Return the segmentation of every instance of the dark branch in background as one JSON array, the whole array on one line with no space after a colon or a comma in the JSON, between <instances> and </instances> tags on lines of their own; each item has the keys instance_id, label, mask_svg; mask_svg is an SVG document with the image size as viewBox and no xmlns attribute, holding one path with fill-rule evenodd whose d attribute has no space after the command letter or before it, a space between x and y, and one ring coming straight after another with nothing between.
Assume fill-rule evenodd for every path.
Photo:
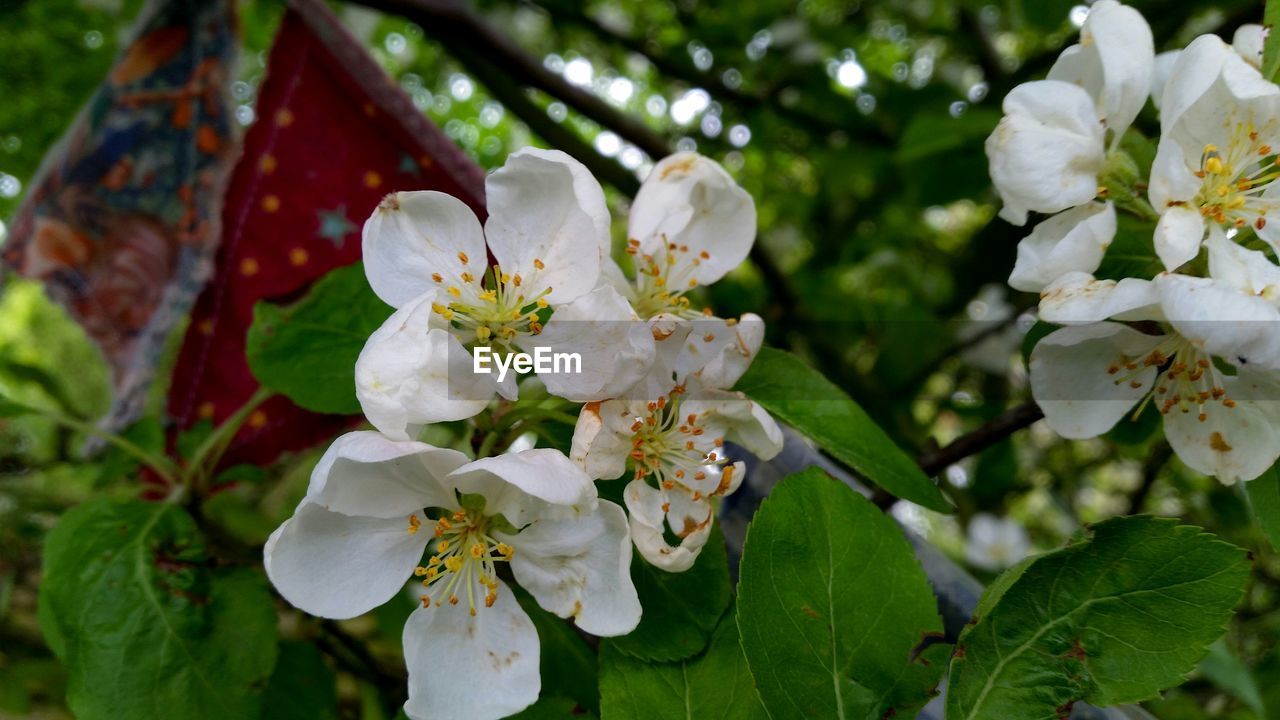
<instances>
[{"instance_id":1,"label":"dark branch in background","mask_svg":"<svg viewBox=\"0 0 1280 720\"><path fill-rule=\"evenodd\" d=\"M618 45L645 58L661 73L689 84L704 87L716 98L730 102L745 110L767 110L813 132L824 134L839 132L848 134L855 131L866 136L859 139L875 143L892 142L891 138L877 127L869 126L855 128L817 116L802 108L782 105L772 95L753 94L728 86L718 74L699 70L694 66L653 50L645 40L627 35L610 28L584 11L581 6L573 2L562 3L545 0L524 0L529 4L541 8L558 21L564 20L590 32L606 42Z\"/></svg>"},{"instance_id":2,"label":"dark branch in background","mask_svg":"<svg viewBox=\"0 0 1280 720\"><path fill-rule=\"evenodd\" d=\"M1130 497L1126 515L1140 514L1153 487L1172 455L1171 446L1162 441L1157 443L1152 447L1144 468L1143 477L1139 486Z\"/></svg>"},{"instance_id":3,"label":"dark branch in background","mask_svg":"<svg viewBox=\"0 0 1280 720\"><path fill-rule=\"evenodd\" d=\"M541 90L560 99L583 115L608 128L655 159L670 154L670 147L665 139L634 117L622 112L588 90L571 84L544 66L540 60L523 50L508 36L487 22L467 6L455 0L354 0L360 4L385 12L403 16L422 26L424 32L450 47L465 46L491 60L493 65L501 68L521 84Z\"/></svg>"},{"instance_id":4,"label":"dark branch in background","mask_svg":"<svg viewBox=\"0 0 1280 720\"><path fill-rule=\"evenodd\" d=\"M1008 410L1001 415L973 431L940 448L923 452L917 458L918 465L930 476L935 475L954 463L983 451L1017 431L1029 426L1043 417L1043 411L1033 402L1028 402Z\"/></svg>"},{"instance_id":5,"label":"dark branch in background","mask_svg":"<svg viewBox=\"0 0 1280 720\"><path fill-rule=\"evenodd\" d=\"M598 177L629 196L634 196L640 184L634 175L611 159L603 157L567 127L553 121L526 95L524 87L536 88L553 96L632 143L657 160L675 151L666 140L631 116L621 112L590 92L570 84L468 8L453 0L353 0L357 3L377 10L400 15L418 24L488 88L490 92L548 143L567 152L585 165ZM789 280L760 243L752 245L750 259L761 273L779 307L772 321L795 312L799 303Z\"/></svg>"}]
</instances>

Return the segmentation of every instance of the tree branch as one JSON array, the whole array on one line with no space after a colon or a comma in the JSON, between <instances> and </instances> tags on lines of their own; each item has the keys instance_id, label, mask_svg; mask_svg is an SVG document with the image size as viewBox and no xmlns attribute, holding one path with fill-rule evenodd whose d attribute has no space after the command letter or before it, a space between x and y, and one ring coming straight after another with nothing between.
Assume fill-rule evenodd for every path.
<instances>
[{"instance_id":1,"label":"tree branch","mask_svg":"<svg viewBox=\"0 0 1280 720\"><path fill-rule=\"evenodd\" d=\"M508 36L487 22L467 6L456 0L353 0L358 3L374 9L403 16L422 26L425 32L452 46L465 45L483 54L512 78L556 97L585 116L610 129L654 158L660 158L671 153L667 141L637 119L619 110L586 89L573 85L544 66L540 60L523 50Z\"/></svg>"},{"instance_id":2,"label":"tree branch","mask_svg":"<svg viewBox=\"0 0 1280 720\"><path fill-rule=\"evenodd\" d=\"M1015 432L1029 426L1043 417L1043 411L1033 402L1028 402L1007 411L973 431L940 448L923 452L917 458L917 464L930 476L935 475L956 462L985 450Z\"/></svg>"}]
</instances>

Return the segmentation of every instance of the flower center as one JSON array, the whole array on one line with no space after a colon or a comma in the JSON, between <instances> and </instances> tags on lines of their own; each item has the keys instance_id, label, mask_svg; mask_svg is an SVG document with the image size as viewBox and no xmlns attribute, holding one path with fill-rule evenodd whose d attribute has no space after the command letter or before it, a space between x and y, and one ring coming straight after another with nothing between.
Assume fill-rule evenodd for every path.
<instances>
[{"instance_id":1,"label":"flower center","mask_svg":"<svg viewBox=\"0 0 1280 720\"><path fill-rule=\"evenodd\" d=\"M499 266L491 267L481 279L465 268L468 259L464 253L458 253L464 268L455 278L434 272L432 279L444 288L444 293L432 306L432 310L459 331L463 344L493 344L509 347L518 336L537 335L543 329L539 311L548 307L546 296L553 290L550 286L532 294L530 280L519 275L503 272ZM533 264L538 272L546 268L541 260L535 259Z\"/></svg>"},{"instance_id":2,"label":"flower center","mask_svg":"<svg viewBox=\"0 0 1280 720\"><path fill-rule=\"evenodd\" d=\"M627 253L636 257L636 301L633 308L642 319L649 319L663 313L669 313L680 317L689 318L698 316L702 311L694 310L685 294L699 285L694 274L703 261L710 259L709 252L703 251L695 255L691 252L688 246L667 242L654 254L640 254L640 241L633 238L628 241Z\"/></svg>"},{"instance_id":3,"label":"flower center","mask_svg":"<svg viewBox=\"0 0 1280 720\"><path fill-rule=\"evenodd\" d=\"M1213 145L1206 145L1201 156L1200 168L1195 174L1204 181L1195 201L1202 216L1225 226L1240 228L1250 225L1259 230L1266 226L1268 211L1275 207L1277 199L1263 197L1263 193L1280 174L1273 148L1261 140L1259 132L1252 124L1238 123L1225 150Z\"/></svg>"},{"instance_id":4,"label":"flower center","mask_svg":"<svg viewBox=\"0 0 1280 720\"><path fill-rule=\"evenodd\" d=\"M1116 377L1116 385L1127 382L1135 389L1143 385L1136 377L1150 367L1161 368L1152 387L1137 408L1133 417L1137 417L1154 398L1158 398L1160 413L1167 414L1175 409L1185 414L1196 410L1200 422L1207 421L1206 406L1219 401L1225 408L1235 408L1236 402L1228 397L1220 373L1209 356L1184 338L1175 334L1170 336L1148 354L1139 358L1122 357L1108 368L1108 373Z\"/></svg>"},{"instance_id":5,"label":"flower center","mask_svg":"<svg viewBox=\"0 0 1280 720\"><path fill-rule=\"evenodd\" d=\"M631 429L633 433L631 456L635 480L652 475L663 489L670 490L678 483L688 486L694 486L708 477L708 470L716 470L727 462L723 449L724 437L715 437L706 431L706 414L692 413L681 418L679 397L684 388L679 388L671 394L647 405L648 415L636 417ZM732 467L725 467L721 474L720 485L727 488ZM694 489L694 500L702 499L704 493Z\"/></svg>"},{"instance_id":6,"label":"flower center","mask_svg":"<svg viewBox=\"0 0 1280 720\"><path fill-rule=\"evenodd\" d=\"M509 561L514 554L514 549L492 537L489 533L494 524L489 517L463 509L440 517L434 521L435 550L426 565L415 568L415 575L424 578L422 584L426 589L420 598L424 608L445 602L456 606L464 593L470 608L470 614L475 617L477 604L477 585L483 592L484 606L491 607L497 599L497 563ZM408 533L413 534L419 531L422 522L417 515L410 515Z\"/></svg>"}]
</instances>

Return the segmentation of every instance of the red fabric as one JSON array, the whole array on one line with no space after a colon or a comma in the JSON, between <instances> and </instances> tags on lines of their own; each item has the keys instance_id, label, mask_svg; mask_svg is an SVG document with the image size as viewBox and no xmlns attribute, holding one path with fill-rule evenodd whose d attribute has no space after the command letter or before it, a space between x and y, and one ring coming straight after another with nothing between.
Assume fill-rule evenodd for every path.
<instances>
[{"instance_id":1,"label":"red fabric","mask_svg":"<svg viewBox=\"0 0 1280 720\"><path fill-rule=\"evenodd\" d=\"M269 59L267 76L258 99L257 120L245 136L243 154L233 175L223 214L224 238L218 254L216 275L196 304L175 371L168 406L178 428L185 428L206 417L218 423L243 405L258 387L245 361L245 340L255 302L293 298L328 271L360 259L360 227L382 197L396 190L434 189L455 195L482 212L483 173L430 124L318 0L296 0L285 17ZM313 414L276 397L255 411L233 442L223 462L266 464L284 452L305 449L329 438L353 422L354 418Z\"/></svg>"}]
</instances>

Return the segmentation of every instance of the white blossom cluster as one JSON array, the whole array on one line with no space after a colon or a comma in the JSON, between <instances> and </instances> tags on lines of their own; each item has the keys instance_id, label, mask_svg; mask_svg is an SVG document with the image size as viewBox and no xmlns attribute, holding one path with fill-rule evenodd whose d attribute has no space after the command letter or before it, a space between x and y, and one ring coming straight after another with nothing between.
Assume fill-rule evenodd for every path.
<instances>
[{"instance_id":1,"label":"white blossom cluster","mask_svg":"<svg viewBox=\"0 0 1280 720\"><path fill-rule=\"evenodd\" d=\"M360 615L396 596L411 578L421 602L403 629L411 718L500 718L534 703L540 692L538 635L504 578L512 578L543 608L598 636L625 635L637 626L642 610L630 574L633 544L650 563L670 572L688 570L710 536L716 500L739 487L744 465L725 456L725 441L736 443L767 460L781 450L781 432L767 412L731 388L750 365L763 340L764 324L754 315L724 320L694 309L687 293L715 282L745 260L755 235L755 204L717 163L693 153L678 154L659 161L632 204L626 251L634 262L634 278L628 278L610 254L610 218L601 186L581 164L561 152L528 149L515 153L486 182L488 216L483 225L462 201L440 192L401 192L386 197L363 227L363 254L368 281L395 312L369 339L355 367L357 395L373 430L338 437L314 469L306 497L266 544L264 566L285 599L310 614L339 619ZM474 352L530 352L542 346L581 355L580 373L545 373L522 384L582 404L568 455L551 448L533 448L477 458L416 440L425 425L492 414L497 395L507 411L519 412L521 386L514 374L475 373ZM623 507L598 497L595 481L628 476Z\"/></svg>"},{"instance_id":2,"label":"white blossom cluster","mask_svg":"<svg viewBox=\"0 0 1280 720\"><path fill-rule=\"evenodd\" d=\"M1266 31L1259 25L1241 27L1230 45L1214 35L1199 36L1183 50L1154 55L1151 31L1139 12L1112 0L1100 0L1091 6L1078 43L1065 49L1044 80L1018 85L1003 101L1004 116L986 144L992 178L1004 205L1000 216L1021 226L1032 212L1046 215L1019 244L1010 286L1040 295L1039 317L1061 327L1039 341L1030 357L1031 390L1053 430L1068 438L1090 438L1105 433L1121 419L1153 405L1163 416L1164 434L1185 464L1227 483L1256 478L1272 466L1280 452L1280 273L1276 260L1280 240L1280 88L1259 73ZM1101 280L1095 276L1118 229L1118 210L1145 224L1162 272ZM1159 136L1152 166L1141 168L1125 145L1138 132L1129 128L1150 98L1159 114Z\"/></svg>"}]
</instances>

